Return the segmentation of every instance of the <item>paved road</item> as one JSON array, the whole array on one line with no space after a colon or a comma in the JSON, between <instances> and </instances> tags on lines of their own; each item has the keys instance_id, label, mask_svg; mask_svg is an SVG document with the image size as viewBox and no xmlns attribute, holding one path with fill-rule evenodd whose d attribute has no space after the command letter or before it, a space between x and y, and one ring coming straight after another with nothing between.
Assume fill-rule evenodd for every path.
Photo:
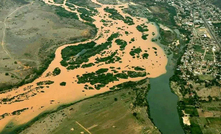
<instances>
[{"instance_id":1,"label":"paved road","mask_svg":"<svg viewBox=\"0 0 221 134\"><path fill-rule=\"evenodd\" d=\"M209 31L210 32L210 36L211 34L212 36L216 42L219 48L221 49L221 44L220 44L218 39L216 37L213 31L210 27L206 19L202 13L201 10L199 10L203 20L205 24L205 25Z\"/></svg>"}]
</instances>

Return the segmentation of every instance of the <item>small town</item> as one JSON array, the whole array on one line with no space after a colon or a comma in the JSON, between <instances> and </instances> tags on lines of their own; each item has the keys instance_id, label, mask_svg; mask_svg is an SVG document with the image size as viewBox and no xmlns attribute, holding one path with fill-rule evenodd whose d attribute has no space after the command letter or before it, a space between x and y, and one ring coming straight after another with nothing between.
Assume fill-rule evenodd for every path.
<instances>
[{"instance_id":1,"label":"small town","mask_svg":"<svg viewBox=\"0 0 221 134\"><path fill-rule=\"evenodd\" d=\"M171 6L176 7L177 15L174 17L177 25L182 28L189 32L189 41L186 45L184 53L181 57L180 61L177 66L175 75L171 81L171 87L178 96L181 101L179 106L183 117L184 124L191 127L189 131L187 127L185 132L189 133L194 131L196 133L220 133L220 127L215 123L220 122L221 110L220 108L221 106L221 62L221 8L214 4L210 1L202 0L183 0L185 1L179 0L177 1L167 1ZM177 46L171 45L170 47L173 49Z\"/></svg>"},{"instance_id":2,"label":"small town","mask_svg":"<svg viewBox=\"0 0 221 134\"><path fill-rule=\"evenodd\" d=\"M186 1L187 2L180 2L180 7L177 6L180 12L185 12L187 16L190 15L184 19L178 14L177 19L178 24L181 25L187 29L193 31L191 37L192 37L190 42L187 47L187 49L182 58L183 65L178 67L180 68L178 69L184 70L186 69L191 72L195 75L210 75L214 77L218 77L221 78L220 69L221 65L220 58L220 54L221 42L219 33L221 32L221 29L216 25L221 24L221 15L220 17L221 10L213 5L205 1L202 3ZM189 7L190 8L185 8L185 7ZM188 6L193 6L191 7ZM185 74L184 77L186 76Z\"/></svg>"}]
</instances>

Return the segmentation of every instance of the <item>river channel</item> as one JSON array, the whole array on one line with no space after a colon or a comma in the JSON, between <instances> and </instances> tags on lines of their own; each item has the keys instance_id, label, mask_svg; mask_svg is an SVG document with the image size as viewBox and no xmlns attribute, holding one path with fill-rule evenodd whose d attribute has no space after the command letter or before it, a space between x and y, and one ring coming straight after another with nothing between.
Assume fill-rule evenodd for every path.
<instances>
[{"instance_id":1,"label":"river channel","mask_svg":"<svg viewBox=\"0 0 221 134\"><path fill-rule=\"evenodd\" d=\"M170 84L169 86L169 81L170 77L174 74L174 65L175 65L172 60L172 56L168 56L168 63L166 67L167 71L166 73L156 78L151 78L150 81L151 89L148 94L147 99L149 104L150 112L150 117L152 118L153 122L160 131L164 134L184 134L184 132L181 126L177 108L178 97L173 93L171 91Z\"/></svg>"}]
</instances>

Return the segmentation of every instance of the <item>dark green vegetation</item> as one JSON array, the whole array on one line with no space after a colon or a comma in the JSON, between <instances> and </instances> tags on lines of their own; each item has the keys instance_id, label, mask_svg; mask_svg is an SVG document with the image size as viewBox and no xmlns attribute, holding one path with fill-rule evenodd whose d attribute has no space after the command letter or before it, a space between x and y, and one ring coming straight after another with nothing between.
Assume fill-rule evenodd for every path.
<instances>
[{"instance_id":1,"label":"dark green vegetation","mask_svg":"<svg viewBox=\"0 0 221 134\"><path fill-rule=\"evenodd\" d=\"M134 69L134 70L139 71L144 71L145 69L138 66L137 65Z\"/></svg>"},{"instance_id":2,"label":"dark green vegetation","mask_svg":"<svg viewBox=\"0 0 221 134\"><path fill-rule=\"evenodd\" d=\"M104 87L109 83L113 81L117 81L118 80L117 77L113 77L115 76L111 73L107 73L105 74L103 73L108 71L107 69L101 69L99 70L98 70L94 73L95 72L91 73L83 74L83 75L78 77L78 83L84 83L88 82L92 85L94 85L97 90L98 90L103 87ZM102 73L100 73L101 71Z\"/></svg>"},{"instance_id":3,"label":"dark green vegetation","mask_svg":"<svg viewBox=\"0 0 221 134\"><path fill-rule=\"evenodd\" d=\"M108 41L112 41L114 39L119 37L121 35L118 33L113 33L108 39Z\"/></svg>"},{"instance_id":4,"label":"dark green vegetation","mask_svg":"<svg viewBox=\"0 0 221 134\"><path fill-rule=\"evenodd\" d=\"M106 62L104 63L106 64L115 63L121 60L122 59L118 56L116 56L117 52L118 51L112 52L111 55L107 56L108 57L96 58L96 63Z\"/></svg>"},{"instance_id":5,"label":"dark green vegetation","mask_svg":"<svg viewBox=\"0 0 221 134\"><path fill-rule=\"evenodd\" d=\"M118 44L116 45L119 45L121 50L124 50L125 46L126 48L127 42L121 39L117 39L114 41Z\"/></svg>"},{"instance_id":6,"label":"dark green vegetation","mask_svg":"<svg viewBox=\"0 0 221 134\"><path fill-rule=\"evenodd\" d=\"M23 108L23 109L15 111L12 112L12 115L19 115L24 111L30 108Z\"/></svg>"},{"instance_id":7,"label":"dark green vegetation","mask_svg":"<svg viewBox=\"0 0 221 134\"><path fill-rule=\"evenodd\" d=\"M81 52L85 50L93 48L96 44L94 41L91 42L83 44L81 44L74 46L69 46L63 49L61 53L62 55L63 60L61 61L61 65L64 66L68 66L68 65L67 61L71 60L71 57L73 57L80 53Z\"/></svg>"},{"instance_id":8,"label":"dark green vegetation","mask_svg":"<svg viewBox=\"0 0 221 134\"><path fill-rule=\"evenodd\" d=\"M87 63L89 64L84 64L80 67L84 68L91 67L95 65L94 63Z\"/></svg>"},{"instance_id":9,"label":"dark green vegetation","mask_svg":"<svg viewBox=\"0 0 221 134\"><path fill-rule=\"evenodd\" d=\"M111 42L106 42L104 43L103 43L99 45L97 45L97 46L87 50L87 53L84 53L79 56L75 59L69 59L71 58L67 56L67 54L63 52L62 54L63 60L61 62L62 65L65 66L71 65L69 67L74 67L73 69L80 67L80 63L81 64L85 62L88 62L90 57L91 57L99 53L105 49L107 49L107 47L111 45ZM69 49L71 50L70 47ZM73 54L72 56L74 56ZM73 68L69 68L71 69ZM68 60L70 61L67 61Z\"/></svg>"},{"instance_id":10,"label":"dark green vegetation","mask_svg":"<svg viewBox=\"0 0 221 134\"><path fill-rule=\"evenodd\" d=\"M216 36L217 34L220 38L221 36L221 23L212 23L214 27L216 30L215 29ZM220 6L221 8L221 5Z\"/></svg>"},{"instance_id":11,"label":"dark green vegetation","mask_svg":"<svg viewBox=\"0 0 221 134\"><path fill-rule=\"evenodd\" d=\"M75 19L79 20L79 19L76 13L66 11L65 9L59 6L58 7L57 6L55 10L57 15L62 18L65 17L66 18Z\"/></svg>"},{"instance_id":12,"label":"dark green vegetation","mask_svg":"<svg viewBox=\"0 0 221 134\"><path fill-rule=\"evenodd\" d=\"M153 16L151 16L151 20L153 20L155 22L159 22L163 24L165 24L169 26L176 26L176 23L174 19L174 16L176 16L176 10L173 6L166 4L168 3L160 2L156 2L155 4L155 2L151 0L151 2L146 3L146 6L150 8L150 9L153 13Z\"/></svg>"},{"instance_id":13,"label":"dark green vegetation","mask_svg":"<svg viewBox=\"0 0 221 134\"><path fill-rule=\"evenodd\" d=\"M172 44L174 41L175 40L177 39L176 35L177 34L172 31L166 31L160 28L159 31L161 36L160 40L161 38L160 42L161 44L166 45L167 45L167 46Z\"/></svg>"},{"instance_id":14,"label":"dark green vegetation","mask_svg":"<svg viewBox=\"0 0 221 134\"><path fill-rule=\"evenodd\" d=\"M94 86L94 88L96 88L98 90L103 87L104 87L111 82L118 81L120 80L118 79L127 79L128 77L133 78L140 77L144 77L146 76L146 72L141 72L139 71L143 71L146 69L140 70L143 68L138 67L137 66L135 70L139 70L138 72L134 71L124 71L121 73L113 74L115 73L109 73L108 70L110 69L106 68L102 68L98 70L95 72L83 74L82 76L77 76L78 80L78 83L87 83L87 82Z\"/></svg>"},{"instance_id":15,"label":"dark green vegetation","mask_svg":"<svg viewBox=\"0 0 221 134\"><path fill-rule=\"evenodd\" d=\"M130 82L118 85L118 90L98 95L81 101L66 105L67 106L62 106L57 110L53 112L46 113L40 116L28 124L29 127L24 127L16 130L21 130L19 131L12 131L16 133L25 130L20 134L26 134L34 132L41 133L52 133L56 134L63 133L78 133L82 132L87 133L83 128L76 123L76 121L86 128L92 133L100 134L127 133L134 133L132 134L141 133L148 133L148 132L156 134L160 133L153 125L149 119L147 114L148 110L148 104L146 100L146 96L149 89L149 86L146 79L136 82ZM42 125L51 127L49 129L35 129ZM74 131L69 130L74 127ZM94 125L96 127L90 127ZM8 132L7 130L3 132ZM37 126L36 128L33 126Z\"/></svg>"},{"instance_id":16,"label":"dark green vegetation","mask_svg":"<svg viewBox=\"0 0 221 134\"><path fill-rule=\"evenodd\" d=\"M147 75L146 72L139 72L133 71L129 71L127 72L129 77L133 78L140 77L145 77Z\"/></svg>"},{"instance_id":17,"label":"dark green vegetation","mask_svg":"<svg viewBox=\"0 0 221 134\"><path fill-rule=\"evenodd\" d=\"M131 17L127 16L125 18L120 14L119 14L117 10L113 8L108 8L108 7L104 9L104 11L110 13L109 17L115 20L120 20L125 21L123 22L129 25L134 25L133 19Z\"/></svg>"},{"instance_id":18,"label":"dark green vegetation","mask_svg":"<svg viewBox=\"0 0 221 134\"><path fill-rule=\"evenodd\" d=\"M50 85L54 83L54 81L47 80L49 81L42 81L37 83L38 86L46 85Z\"/></svg>"},{"instance_id":19,"label":"dark green vegetation","mask_svg":"<svg viewBox=\"0 0 221 134\"><path fill-rule=\"evenodd\" d=\"M135 38L131 38L130 42L128 43L131 43L135 41Z\"/></svg>"},{"instance_id":20,"label":"dark green vegetation","mask_svg":"<svg viewBox=\"0 0 221 134\"><path fill-rule=\"evenodd\" d=\"M143 59L148 59L149 55L148 53L143 53L142 56Z\"/></svg>"},{"instance_id":21,"label":"dark green vegetation","mask_svg":"<svg viewBox=\"0 0 221 134\"><path fill-rule=\"evenodd\" d=\"M88 10L84 8L78 8L77 10L80 14L81 12L80 16L82 19L92 23L92 22L96 21L94 19L89 16L93 16L96 14L94 13L93 12Z\"/></svg>"},{"instance_id":22,"label":"dark green vegetation","mask_svg":"<svg viewBox=\"0 0 221 134\"><path fill-rule=\"evenodd\" d=\"M220 8L221 10L221 5L220 0L208 0L212 2L211 3Z\"/></svg>"},{"instance_id":23,"label":"dark green vegetation","mask_svg":"<svg viewBox=\"0 0 221 134\"><path fill-rule=\"evenodd\" d=\"M54 0L55 3L59 4L63 4L63 1L65 0Z\"/></svg>"},{"instance_id":24,"label":"dark green vegetation","mask_svg":"<svg viewBox=\"0 0 221 134\"><path fill-rule=\"evenodd\" d=\"M57 66L52 73L54 77L55 76L56 76L60 74L61 72L61 71Z\"/></svg>"},{"instance_id":25,"label":"dark green vegetation","mask_svg":"<svg viewBox=\"0 0 221 134\"><path fill-rule=\"evenodd\" d=\"M148 34L142 34L142 38L143 40L147 40Z\"/></svg>"},{"instance_id":26,"label":"dark green vegetation","mask_svg":"<svg viewBox=\"0 0 221 134\"><path fill-rule=\"evenodd\" d=\"M136 55L140 56L139 55L142 51L143 50L139 47L137 48L135 48L131 49L130 54L131 56L135 57Z\"/></svg>"},{"instance_id":27,"label":"dark green vegetation","mask_svg":"<svg viewBox=\"0 0 221 134\"><path fill-rule=\"evenodd\" d=\"M104 11L110 13L109 17L115 20L124 20L124 18L121 14L120 15L116 9L110 8L108 8L108 7L104 9Z\"/></svg>"},{"instance_id":28,"label":"dark green vegetation","mask_svg":"<svg viewBox=\"0 0 221 134\"><path fill-rule=\"evenodd\" d=\"M82 63L88 62L90 57L91 57L97 54L101 53L110 46L112 45L112 41L113 39L118 37L120 35L117 33L113 33L108 39L108 41L104 43L98 45L94 42L93 41L88 43L82 44L80 44L76 46L71 46L67 47L62 50L62 56L63 60L61 61L61 65L67 67L67 69L68 69L72 70L80 67ZM107 64L122 60L121 59L121 58L117 56L115 56L117 52L115 52L110 55L110 56L103 58L96 58L97 62L104 62ZM90 65L83 65L82 64L83 68L90 66L91 66L95 63L87 63Z\"/></svg>"},{"instance_id":29,"label":"dark green vegetation","mask_svg":"<svg viewBox=\"0 0 221 134\"><path fill-rule=\"evenodd\" d=\"M66 86L66 82L62 82L61 81L60 86Z\"/></svg>"},{"instance_id":30,"label":"dark green vegetation","mask_svg":"<svg viewBox=\"0 0 221 134\"><path fill-rule=\"evenodd\" d=\"M190 40L190 38L191 32L187 30L183 29L185 28L181 28L177 26L176 26L180 33L184 35L184 37L182 37L176 34L176 32L172 31L170 31L166 30L166 31L160 28L159 30L161 35L158 39L160 40L160 43L164 45L165 46L163 46L165 50L167 53L167 55L173 54L173 57L177 62L182 55L183 55L184 51L186 48L186 44L188 44ZM179 46L177 43L176 45L177 41L179 41Z\"/></svg>"},{"instance_id":31,"label":"dark green vegetation","mask_svg":"<svg viewBox=\"0 0 221 134\"><path fill-rule=\"evenodd\" d=\"M201 47L203 46L198 45L194 45L193 47L194 51L198 52L203 54L205 50Z\"/></svg>"},{"instance_id":32,"label":"dark green vegetation","mask_svg":"<svg viewBox=\"0 0 221 134\"><path fill-rule=\"evenodd\" d=\"M129 25L134 25L136 23L134 23L132 18L128 16L126 16L123 21L125 21L123 22Z\"/></svg>"},{"instance_id":33,"label":"dark green vegetation","mask_svg":"<svg viewBox=\"0 0 221 134\"><path fill-rule=\"evenodd\" d=\"M136 27L139 32L145 32L149 31L146 25L144 24L140 25L139 25Z\"/></svg>"}]
</instances>

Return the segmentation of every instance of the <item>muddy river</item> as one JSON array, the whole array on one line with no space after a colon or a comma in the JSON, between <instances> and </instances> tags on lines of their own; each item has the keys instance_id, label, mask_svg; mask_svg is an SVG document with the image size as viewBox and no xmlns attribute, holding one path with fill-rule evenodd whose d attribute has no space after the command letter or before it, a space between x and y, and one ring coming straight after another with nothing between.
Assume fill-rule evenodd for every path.
<instances>
[{"instance_id":1,"label":"muddy river","mask_svg":"<svg viewBox=\"0 0 221 134\"><path fill-rule=\"evenodd\" d=\"M98 94L110 91L110 87L129 81L137 81L145 78L144 77L140 77L124 79L120 79L117 81L110 82L99 90L84 90L85 85L94 86L89 83L79 84L77 76L81 76L86 73L94 72L102 68L109 68L111 67L120 68L119 73L125 71L132 71L135 66L144 67L148 78L157 78L151 80L152 88L150 94L155 95L151 92L154 92L164 95L164 90L160 91L154 89L156 85L160 86L162 84L154 84L154 80L160 79L162 74L166 73L167 58L162 48L156 43L152 41L152 38L158 37L158 31L156 26L152 23L148 22L148 20L143 18L133 17L123 12L122 9L128 7L128 4L116 5L105 5L100 3L95 0L91 1L101 6L97 8L98 13L92 17L95 21L92 23L97 27L98 31L95 38L87 41L73 44L67 44L58 48L55 53L55 58L41 77L40 77L33 82L20 87L0 94L0 116L0 132L9 124L20 125L28 122L43 112L53 110L62 105L67 104ZM105 43L107 40L113 33L119 33L119 38L127 42L128 44L123 51L119 47L113 40L111 47L105 50L105 55L97 54L94 56L90 57L87 63L97 63L93 66L86 68L79 68L72 70L68 70L59 63L62 61L61 51L66 47L87 43L93 41L98 44ZM115 20L110 18L108 13L103 10L108 7L116 9L123 17L129 16L133 21L135 25L129 25L120 20ZM117 52L117 56L121 58L122 61L108 64L100 63L95 62L97 58L101 58L109 56L112 52ZM56 4L51 0L42 0L47 4L54 6L59 6L70 12L76 13L79 17L81 14L76 10L71 10L66 4L66 0L64 0L63 4ZM138 56L134 57L130 55L131 49L138 48L142 50L139 55L146 53L149 55L147 59L142 58ZM143 32L143 33L137 30L137 25L142 25L148 28L148 31ZM60 74L56 76L50 75L57 66L61 70ZM39 87L38 83L44 81L52 81L53 83L49 85ZM171 100L173 107L170 112L174 113L174 105L177 100ZM149 97L151 109L157 108L158 104L153 107L151 100ZM146 40L142 39L142 34L149 34ZM61 82L66 82L65 86L60 85ZM159 100L158 96L153 99ZM73 5L77 8L81 6ZM84 21L80 17L79 21ZM152 117L155 118L151 112ZM134 38L133 42L130 41ZM103 20L105 20L105 25L103 21ZM2 100L8 100L6 102ZM110 68L108 72L110 73ZM157 127L158 123L156 123Z\"/></svg>"}]
</instances>

